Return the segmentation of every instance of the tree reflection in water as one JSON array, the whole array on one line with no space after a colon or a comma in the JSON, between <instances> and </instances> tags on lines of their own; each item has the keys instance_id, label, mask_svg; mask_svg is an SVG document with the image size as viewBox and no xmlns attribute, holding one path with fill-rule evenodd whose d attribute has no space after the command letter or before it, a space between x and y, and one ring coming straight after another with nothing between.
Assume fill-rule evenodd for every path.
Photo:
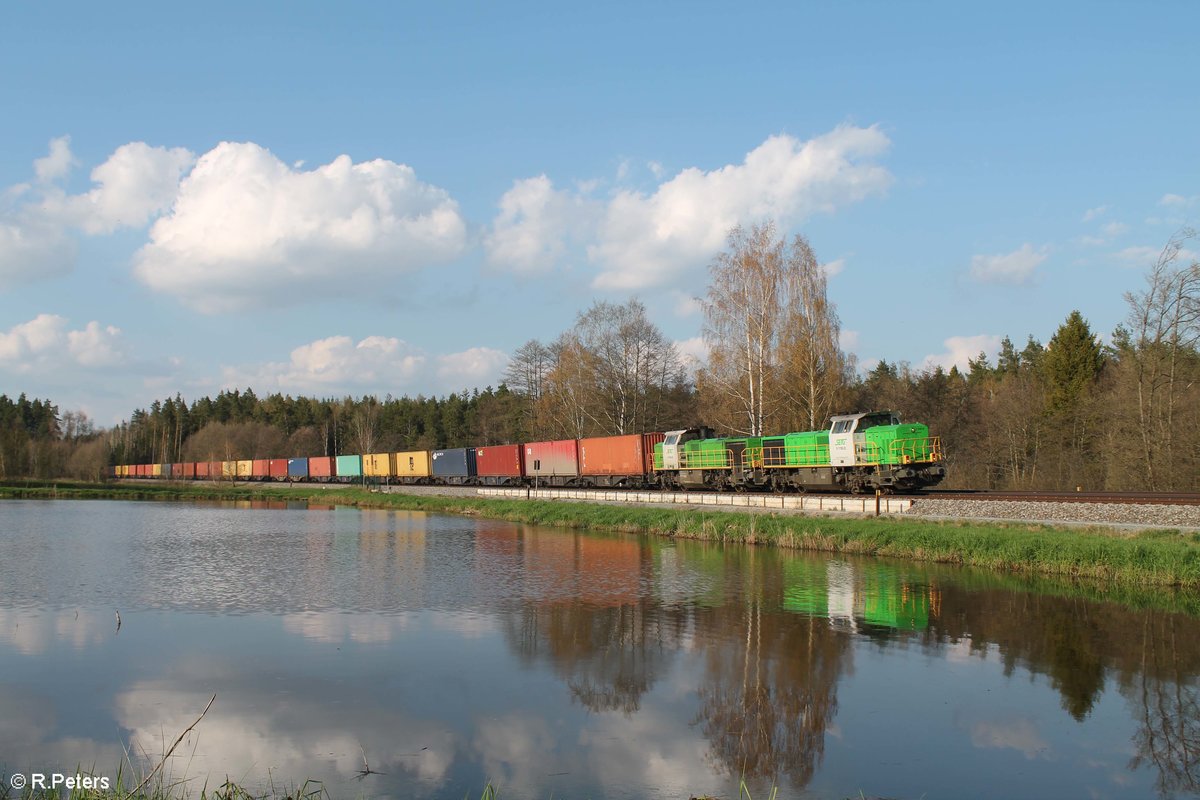
<instances>
[{"instance_id":1,"label":"tree reflection in water","mask_svg":"<svg viewBox=\"0 0 1200 800\"><path fill-rule=\"evenodd\" d=\"M506 635L523 661L529 663L545 659L569 688L573 699L594 712L618 711L631 715L640 708L642 697L669 668L670 661L679 648L683 616L663 613L654 601L644 600L636 603L613 607L602 607L582 602L543 604L529 603L504 618Z\"/></svg>"},{"instance_id":2,"label":"tree reflection in water","mask_svg":"<svg viewBox=\"0 0 1200 800\"><path fill-rule=\"evenodd\" d=\"M825 758L826 733L838 713L838 682L852 671L856 641L882 649L918 644L929 652L964 646L981 657L994 652L1008 677L1022 670L1045 676L1067 714L1080 725L1087 724L1106 687L1114 684L1129 703L1136 727L1128 769L1153 768L1159 794L1200 794L1200 622L1195 615L1173 611L1170 599L1156 596L1154 609L1106 601L1095 586L863 559L835 561L780 552L689 543L660 546L635 541L517 534L510 550L525 562L528 594L503 614L507 637L522 661L549 663L577 702L591 711L635 714L657 681L670 674L677 653L693 648L703 656L694 721L708 741L708 756L716 771L754 781L789 782L796 791L809 784ZM665 578L668 559L673 577Z\"/></svg>"},{"instance_id":3,"label":"tree reflection in water","mask_svg":"<svg viewBox=\"0 0 1200 800\"><path fill-rule=\"evenodd\" d=\"M1128 764L1131 771L1149 763L1157 770L1156 788L1164 797L1182 791L1194 794L1200 792L1200 699L1196 683L1196 632L1193 624L1183 631L1176 616L1147 612L1144 619L1140 669L1123 680L1122 691L1133 707L1140 727L1133 740L1137 751Z\"/></svg>"},{"instance_id":4,"label":"tree reflection in water","mask_svg":"<svg viewBox=\"0 0 1200 800\"><path fill-rule=\"evenodd\" d=\"M824 756L825 733L837 711L837 686L841 673L849 665L850 638L833 630L827 620L764 610L762 602L751 602L744 606L707 610L701 614L703 624L719 625L723 630L738 629L742 634L739 647L731 640L712 640L707 650L705 682L700 691L700 708L697 719L710 743L712 758L729 773L751 779L775 779L785 774L797 789L808 784Z\"/></svg>"}]
</instances>

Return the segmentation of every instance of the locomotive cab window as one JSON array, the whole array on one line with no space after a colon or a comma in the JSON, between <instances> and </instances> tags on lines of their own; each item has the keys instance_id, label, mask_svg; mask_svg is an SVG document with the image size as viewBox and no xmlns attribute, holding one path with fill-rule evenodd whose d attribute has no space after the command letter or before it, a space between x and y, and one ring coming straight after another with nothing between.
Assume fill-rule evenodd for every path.
<instances>
[{"instance_id":1,"label":"locomotive cab window","mask_svg":"<svg viewBox=\"0 0 1200 800\"><path fill-rule=\"evenodd\" d=\"M839 420L834 425L832 431L833 434L839 434L849 432L853 425L854 420Z\"/></svg>"}]
</instances>

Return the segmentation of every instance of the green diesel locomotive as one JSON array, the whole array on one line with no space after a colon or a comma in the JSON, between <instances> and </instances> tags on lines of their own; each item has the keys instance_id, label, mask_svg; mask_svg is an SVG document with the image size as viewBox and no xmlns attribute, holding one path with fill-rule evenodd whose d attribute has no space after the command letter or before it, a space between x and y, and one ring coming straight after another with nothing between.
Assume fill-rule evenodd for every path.
<instances>
[{"instance_id":1,"label":"green diesel locomotive","mask_svg":"<svg viewBox=\"0 0 1200 800\"><path fill-rule=\"evenodd\" d=\"M946 475L939 438L930 436L926 424L902 422L894 412L873 412L833 416L830 429L759 437L715 437L712 430L704 427L668 432L664 441L654 447L654 468L662 488L727 490L792 491L906 492L927 488L941 482Z\"/></svg>"}]
</instances>

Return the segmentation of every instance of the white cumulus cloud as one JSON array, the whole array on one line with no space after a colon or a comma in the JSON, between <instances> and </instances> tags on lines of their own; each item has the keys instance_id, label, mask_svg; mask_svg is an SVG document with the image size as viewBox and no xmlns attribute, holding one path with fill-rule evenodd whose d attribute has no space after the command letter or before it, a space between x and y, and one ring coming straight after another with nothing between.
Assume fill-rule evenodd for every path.
<instances>
[{"instance_id":1,"label":"white cumulus cloud","mask_svg":"<svg viewBox=\"0 0 1200 800\"><path fill-rule=\"evenodd\" d=\"M1036 249L1030 244L1026 243L1019 249L1008 254L985 255L976 255L972 257L969 271L972 278L984 283L1018 285L1025 284L1031 281L1035 270L1048 256L1046 247Z\"/></svg>"},{"instance_id":2,"label":"white cumulus cloud","mask_svg":"<svg viewBox=\"0 0 1200 800\"><path fill-rule=\"evenodd\" d=\"M462 352L436 357L437 369L436 373L441 385L462 388L481 387L492 382L503 372L509 361L508 355L502 351L485 347L474 347Z\"/></svg>"},{"instance_id":3,"label":"white cumulus cloud","mask_svg":"<svg viewBox=\"0 0 1200 800\"><path fill-rule=\"evenodd\" d=\"M349 336L333 336L302 345L292 350L288 361L237 367L225 367L221 384L226 388L249 386L256 389L321 395L359 392L404 394L449 392L497 383L508 361L507 353L485 347L478 347L451 354L429 354L396 337L370 336L356 342Z\"/></svg>"},{"instance_id":4,"label":"white cumulus cloud","mask_svg":"<svg viewBox=\"0 0 1200 800\"><path fill-rule=\"evenodd\" d=\"M517 181L500 199L500 211L483 242L489 263L520 273L530 274L548 271L564 259L570 241L582 235L589 225L589 201L581 195L555 189L546 175Z\"/></svg>"},{"instance_id":5,"label":"white cumulus cloud","mask_svg":"<svg viewBox=\"0 0 1200 800\"><path fill-rule=\"evenodd\" d=\"M40 182L48 182L60 179L66 176L77 162L71 153L69 136L63 136L51 140L48 155L34 161L35 174Z\"/></svg>"},{"instance_id":6,"label":"white cumulus cloud","mask_svg":"<svg viewBox=\"0 0 1200 800\"><path fill-rule=\"evenodd\" d=\"M27 322L17 324L6 332L0 332L0 367L22 374L37 372L48 372L67 367L97 368L118 365L126 361L120 329L110 325L102 326L99 322L91 321L82 330L68 330L68 319L58 315L44 313Z\"/></svg>"},{"instance_id":7,"label":"white cumulus cloud","mask_svg":"<svg viewBox=\"0 0 1200 800\"><path fill-rule=\"evenodd\" d=\"M34 209L30 209L8 220L0 215L0 289L66 274L72 270L77 257L77 242L60 226L47 220Z\"/></svg>"},{"instance_id":8,"label":"white cumulus cloud","mask_svg":"<svg viewBox=\"0 0 1200 800\"><path fill-rule=\"evenodd\" d=\"M635 290L672 284L691 271L701 270L725 244L728 231L735 226L774 218L785 228L815 213L829 212L883 191L891 184L892 175L876 162L891 145L886 135L876 128L842 126L805 142L789 135L771 136L745 156L744 161L708 171L692 167L664 180L661 165L651 168L660 183L650 191L621 188L604 201L589 197L591 186L581 185L578 190L556 189L545 175L517 182L500 200L500 211L485 242L490 262L517 272L541 272L570 256L573 242L585 243L586 258L597 272L592 284L599 289Z\"/></svg>"},{"instance_id":9,"label":"white cumulus cloud","mask_svg":"<svg viewBox=\"0 0 1200 800\"><path fill-rule=\"evenodd\" d=\"M77 163L71 152L69 136L51 140L48 155L33 162L38 183L13 186L3 194L10 207L0 209L0 288L70 273L76 263L78 246L72 231L79 230L89 234L110 233L120 227L141 227L171 204L177 192L181 176L193 160L192 154L182 148L168 149L137 142L123 145L90 174L95 186L83 194L69 195L56 182L66 177Z\"/></svg>"},{"instance_id":10,"label":"white cumulus cloud","mask_svg":"<svg viewBox=\"0 0 1200 800\"><path fill-rule=\"evenodd\" d=\"M151 227L150 240L135 257L135 274L153 289L173 294L203 312L220 312L266 305L285 305L315 296L371 294L381 281L393 284L402 274L458 257L466 245L466 226L456 202L442 189L419 181L411 167L382 159L354 164L348 155L306 172L289 166L258 144L225 142L203 155L182 183L172 209Z\"/></svg>"},{"instance_id":11,"label":"white cumulus cloud","mask_svg":"<svg viewBox=\"0 0 1200 800\"><path fill-rule=\"evenodd\" d=\"M178 192L182 175L190 168L196 157L184 148L153 147L143 142L133 142L121 146L103 163L92 171L91 178L96 187L85 193L49 198L46 204L49 211L66 223L79 228L90 234L110 233L120 227L143 227L152 218L170 207Z\"/></svg>"},{"instance_id":12,"label":"white cumulus cloud","mask_svg":"<svg viewBox=\"0 0 1200 800\"><path fill-rule=\"evenodd\" d=\"M947 348L945 352L927 355L924 360L925 367L931 369L939 366L947 370L955 366L962 370L966 370L970 359L977 358L981 352L986 354L993 362L999 351L1002 339L1000 335L980 334L971 336L955 336L944 340L943 345Z\"/></svg>"},{"instance_id":13,"label":"white cumulus cloud","mask_svg":"<svg viewBox=\"0 0 1200 800\"><path fill-rule=\"evenodd\" d=\"M589 257L600 269L594 286L609 289L638 289L670 282L686 270L702 267L723 247L729 228L775 217L785 227L816 212L828 212L886 190L892 179L889 171L874 162L891 144L879 129L843 126L806 142L787 135L772 136L746 156L743 162L706 172L696 168L685 169L649 194L628 190L619 192L608 204L594 244L588 248Z\"/></svg>"}]
</instances>

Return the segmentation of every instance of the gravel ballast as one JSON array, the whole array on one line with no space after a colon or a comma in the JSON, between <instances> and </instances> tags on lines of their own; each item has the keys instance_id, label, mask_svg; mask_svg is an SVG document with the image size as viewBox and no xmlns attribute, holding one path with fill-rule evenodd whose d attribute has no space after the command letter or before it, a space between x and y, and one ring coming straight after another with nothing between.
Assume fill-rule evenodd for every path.
<instances>
[{"instance_id":1,"label":"gravel ballast","mask_svg":"<svg viewBox=\"0 0 1200 800\"><path fill-rule=\"evenodd\" d=\"M1032 522L1069 523L1107 526L1129 526L1143 528L1200 528L1200 506L1102 503L1009 501L994 501L920 498L905 516L921 516L946 519L997 519Z\"/></svg>"}]
</instances>

